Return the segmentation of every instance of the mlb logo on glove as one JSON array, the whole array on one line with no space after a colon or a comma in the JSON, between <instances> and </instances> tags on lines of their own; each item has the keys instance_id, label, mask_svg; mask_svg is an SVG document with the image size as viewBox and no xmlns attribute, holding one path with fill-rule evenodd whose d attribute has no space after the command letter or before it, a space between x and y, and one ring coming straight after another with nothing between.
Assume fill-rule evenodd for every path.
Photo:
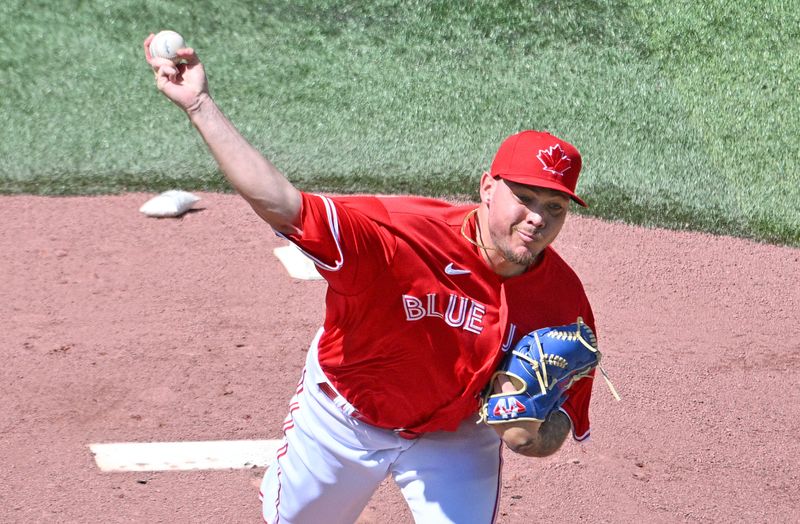
<instances>
[{"instance_id":1,"label":"mlb logo on glove","mask_svg":"<svg viewBox=\"0 0 800 524\"><path fill-rule=\"evenodd\" d=\"M519 416L527 411L524 405L520 401L515 398L509 397L501 397L496 400L492 411L494 418L509 419L518 418Z\"/></svg>"}]
</instances>

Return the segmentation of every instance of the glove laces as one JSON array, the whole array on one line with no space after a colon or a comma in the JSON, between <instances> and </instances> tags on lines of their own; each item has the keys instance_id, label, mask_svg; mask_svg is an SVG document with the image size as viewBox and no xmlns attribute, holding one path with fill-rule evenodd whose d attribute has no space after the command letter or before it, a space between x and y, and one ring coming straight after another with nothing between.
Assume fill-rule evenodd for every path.
<instances>
[{"instance_id":1,"label":"glove laces","mask_svg":"<svg viewBox=\"0 0 800 524\"><path fill-rule=\"evenodd\" d=\"M575 335L582 345L591 351L597 353L598 357L598 361L597 366L601 373L605 381L605 382L616 401L620 401L621 398L601 363L601 359L602 355L596 347L597 343L596 338L590 329L591 337L591 343L587 342L583 337L581 333L581 325L585 323L580 315L577 319L577 327Z\"/></svg>"},{"instance_id":2,"label":"glove laces","mask_svg":"<svg viewBox=\"0 0 800 524\"><path fill-rule=\"evenodd\" d=\"M555 330L547 332L545 336L561 340L577 340L587 349L597 355L597 367L600 371L606 384L615 400L620 401L621 398L601 363L601 359L602 355L597 348L596 336L589 329L590 339L588 342L582 335L581 326L586 324L581 317L577 317L576 332ZM539 355L539 361L529 361L536 372L536 377L538 381L542 394L547 394L547 388L548 378L547 367L548 365L566 368L567 364L566 360L557 355L547 354L544 353L541 341L537 332L535 332L534 337ZM524 359L524 355L517 355ZM582 378L582 376L573 378L575 379Z\"/></svg>"}]
</instances>

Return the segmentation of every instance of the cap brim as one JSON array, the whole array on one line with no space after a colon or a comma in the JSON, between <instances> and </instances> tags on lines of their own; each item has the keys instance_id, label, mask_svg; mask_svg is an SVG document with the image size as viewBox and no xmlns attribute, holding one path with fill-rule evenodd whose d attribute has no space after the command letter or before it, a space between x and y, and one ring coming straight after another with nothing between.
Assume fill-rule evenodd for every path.
<instances>
[{"instance_id":1,"label":"cap brim","mask_svg":"<svg viewBox=\"0 0 800 524\"><path fill-rule=\"evenodd\" d=\"M556 181L550 181L545 179L533 178L529 176L519 176L503 174L496 176L513 182L525 185L555 190L563 193L569 196L571 199L584 208L589 208L588 204L574 193Z\"/></svg>"}]
</instances>

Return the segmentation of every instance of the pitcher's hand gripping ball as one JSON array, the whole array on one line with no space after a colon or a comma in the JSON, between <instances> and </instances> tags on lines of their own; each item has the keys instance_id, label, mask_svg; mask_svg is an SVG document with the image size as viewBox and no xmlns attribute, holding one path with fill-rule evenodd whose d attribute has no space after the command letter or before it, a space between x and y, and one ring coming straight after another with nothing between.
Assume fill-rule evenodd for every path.
<instances>
[{"instance_id":1,"label":"pitcher's hand gripping ball","mask_svg":"<svg viewBox=\"0 0 800 524\"><path fill-rule=\"evenodd\" d=\"M150 55L154 57L166 58L177 64L180 60L177 56L177 50L186 47L183 37L175 31L166 30L160 32L155 35L149 46Z\"/></svg>"},{"instance_id":2,"label":"pitcher's hand gripping ball","mask_svg":"<svg viewBox=\"0 0 800 524\"><path fill-rule=\"evenodd\" d=\"M497 424L527 420L544 422L550 413L560 407L567 398L566 393L575 382L588 375L598 366L601 357L594 333L579 317L576 323L563 326L536 330L523 337L504 359L484 393L480 419L489 424ZM500 375L505 375L514 387L514 391L495 392L495 379Z\"/></svg>"}]
</instances>

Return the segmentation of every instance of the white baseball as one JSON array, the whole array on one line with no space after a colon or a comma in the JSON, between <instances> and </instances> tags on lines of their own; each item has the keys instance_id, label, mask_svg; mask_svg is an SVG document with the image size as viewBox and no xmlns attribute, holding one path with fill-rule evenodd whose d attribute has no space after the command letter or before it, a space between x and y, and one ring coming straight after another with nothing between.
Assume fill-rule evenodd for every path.
<instances>
[{"instance_id":1,"label":"white baseball","mask_svg":"<svg viewBox=\"0 0 800 524\"><path fill-rule=\"evenodd\" d=\"M149 45L149 49L151 56L165 58L177 63L177 50L186 47L183 37L175 31L166 30L157 33Z\"/></svg>"}]
</instances>

